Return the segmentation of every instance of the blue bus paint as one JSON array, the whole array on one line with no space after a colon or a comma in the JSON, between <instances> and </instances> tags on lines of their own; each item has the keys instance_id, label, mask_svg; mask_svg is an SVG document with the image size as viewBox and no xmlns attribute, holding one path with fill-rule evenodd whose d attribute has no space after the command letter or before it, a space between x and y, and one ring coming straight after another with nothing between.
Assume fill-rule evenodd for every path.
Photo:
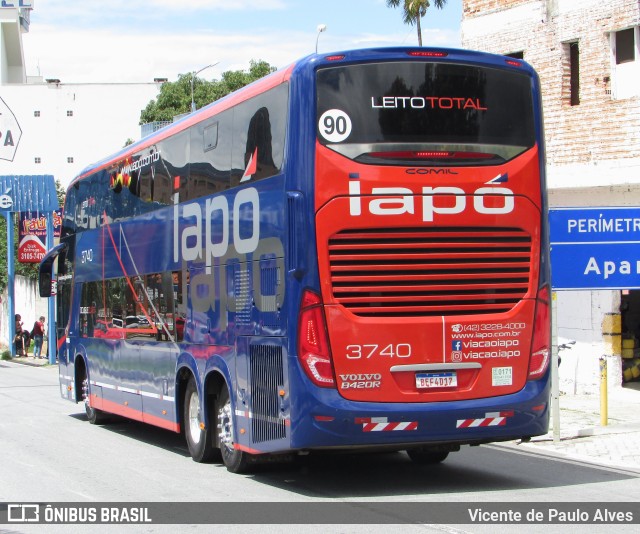
<instances>
[{"instance_id":1,"label":"blue bus paint","mask_svg":"<svg viewBox=\"0 0 640 534\"><path fill-rule=\"evenodd\" d=\"M239 184L220 193L162 207L141 206L137 218L119 220L118 213L89 215L103 218L93 228L71 233L75 258L68 329L60 349L60 367L64 396L79 401L74 360L85 358L92 393L142 420L179 429L184 427L182 407L186 376L194 377L201 400L215 390L214 385L225 384L230 389L236 443L246 451L265 453L324 448L458 444L516 439L545 433L548 425L548 370L541 380L528 381L522 390L502 396L429 403L360 402L345 399L338 390L314 387L300 366L297 343L300 302L304 291L321 287L317 255L315 190L316 100L315 87L316 68L334 64L324 56L312 55L295 64L285 82L288 86L288 119L282 171L264 179ZM157 331L119 339L87 337L82 332L82 287L93 282L127 276L133 293L138 280L154 273L174 273L175 293L181 286L185 315L182 333ZM92 177L109 184L110 170L131 155L141 154L166 141L168 132L180 132L179 122L84 170L70 190ZM404 48L344 52L343 65L380 61L415 61ZM503 57L448 49L444 62L512 70ZM539 159L544 160L540 103L535 72L524 63L516 70L531 77ZM416 429L409 432L364 432L362 420L414 423ZM506 412L508 425L458 428L460 420L489 418ZM182 120L183 124L196 124L200 118L208 121L217 102ZM217 425L211 404L202 402L203 424L212 429ZM540 286L548 282L548 263L543 253L539 273ZM546 237L543 194L541 220L543 251ZM88 306L85 315L101 316ZM173 322L177 326L177 309L173 309ZM124 311L117 320L127 320ZM149 285L142 290L148 297ZM261 389L264 382L272 389Z\"/></svg>"}]
</instances>

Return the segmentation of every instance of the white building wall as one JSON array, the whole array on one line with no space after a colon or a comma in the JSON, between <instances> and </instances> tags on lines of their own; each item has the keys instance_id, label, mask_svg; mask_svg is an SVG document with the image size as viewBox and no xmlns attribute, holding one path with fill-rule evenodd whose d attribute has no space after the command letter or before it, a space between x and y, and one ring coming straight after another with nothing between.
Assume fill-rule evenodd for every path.
<instances>
[{"instance_id":1,"label":"white building wall","mask_svg":"<svg viewBox=\"0 0 640 534\"><path fill-rule=\"evenodd\" d=\"M25 27L21 25L21 17L28 16L26 12L14 7L8 7L0 6L0 83L4 84L9 83L23 83L26 81L24 65L24 58L22 42L22 34L25 30Z\"/></svg>"},{"instance_id":2,"label":"white building wall","mask_svg":"<svg viewBox=\"0 0 640 534\"><path fill-rule=\"evenodd\" d=\"M136 140L140 138L139 116L149 101L156 98L160 89L160 83L151 83L100 84L47 83L30 85L0 85L0 95L14 114L22 132L13 161L0 160L0 175L32 175L51 174L65 186L85 167L121 149L128 139ZM41 163L36 163L36 158L40 158Z\"/></svg>"}]
</instances>

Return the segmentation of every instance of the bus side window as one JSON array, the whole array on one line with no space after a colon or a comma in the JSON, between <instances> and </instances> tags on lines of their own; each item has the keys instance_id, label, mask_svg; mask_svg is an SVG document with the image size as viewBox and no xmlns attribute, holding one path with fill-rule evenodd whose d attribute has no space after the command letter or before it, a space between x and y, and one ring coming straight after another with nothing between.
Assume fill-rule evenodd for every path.
<instances>
[{"instance_id":1,"label":"bus side window","mask_svg":"<svg viewBox=\"0 0 640 534\"><path fill-rule=\"evenodd\" d=\"M88 203L90 184L89 180L84 180L77 183L77 187L75 207L75 222L76 230L86 230L89 226Z\"/></svg>"},{"instance_id":2,"label":"bus side window","mask_svg":"<svg viewBox=\"0 0 640 534\"><path fill-rule=\"evenodd\" d=\"M153 197L153 173L154 169L152 164L142 165L139 171L139 194L140 200L144 203L151 202ZM151 147L148 151L146 150L138 155L138 160L144 160L144 158L149 157L155 152L154 147ZM141 212L146 212L147 210L143 208Z\"/></svg>"},{"instance_id":3,"label":"bus side window","mask_svg":"<svg viewBox=\"0 0 640 534\"><path fill-rule=\"evenodd\" d=\"M240 104L234 108L234 128L232 164L232 185L273 176L279 172L283 162L286 116L287 90L288 86L283 85L271 90L264 94Z\"/></svg>"},{"instance_id":4,"label":"bus side window","mask_svg":"<svg viewBox=\"0 0 640 534\"><path fill-rule=\"evenodd\" d=\"M223 112L200 124L195 125L192 129L190 142L191 154L190 178L187 191L181 191L180 201L191 200L227 190L230 186L231 162L231 146L232 110Z\"/></svg>"},{"instance_id":5,"label":"bus side window","mask_svg":"<svg viewBox=\"0 0 640 534\"><path fill-rule=\"evenodd\" d=\"M205 153L216 148L218 140L218 121L209 126L204 128L203 137L203 149Z\"/></svg>"},{"instance_id":6,"label":"bus side window","mask_svg":"<svg viewBox=\"0 0 640 534\"><path fill-rule=\"evenodd\" d=\"M61 232L63 236L76 233L77 229L75 218L78 194L78 188L75 183L67 192L65 202L65 208L62 214L62 227Z\"/></svg>"},{"instance_id":7,"label":"bus side window","mask_svg":"<svg viewBox=\"0 0 640 534\"><path fill-rule=\"evenodd\" d=\"M172 273L172 289L174 308L174 322L175 336L177 341L182 341L184 338L184 333L187 313L186 312L185 290L184 283L188 284L188 271L185 275L184 280L182 271L175 271Z\"/></svg>"},{"instance_id":8,"label":"bus side window","mask_svg":"<svg viewBox=\"0 0 640 534\"><path fill-rule=\"evenodd\" d=\"M147 303L144 303L146 313L152 321L155 332L156 339L159 341L172 341L175 337L175 320L174 291L173 276L171 272L163 272L144 276Z\"/></svg>"},{"instance_id":9,"label":"bus side window","mask_svg":"<svg viewBox=\"0 0 640 534\"><path fill-rule=\"evenodd\" d=\"M106 181L107 172L103 170L88 178L89 186L87 204L88 227L92 229L99 228L102 223L102 199L106 197L105 193L102 189L103 185Z\"/></svg>"},{"instance_id":10,"label":"bus side window","mask_svg":"<svg viewBox=\"0 0 640 534\"><path fill-rule=\"evenodd\" d=\"M80 307L80 337L90 338L94 337L95 329L98 317L98 311L102 309L102 297L101 292L102 284L99 282L90 282L83 284L82 289Z\"/></svg>"},{"instance_id":11,"label":"bus side window","mask_svg":"<svg viewBox=\"0 0 640 534\"><path fill-rule=\"evenodd\" d=\"M160 207L173 204L173 197L176 179L182 182L183 177L189 177L190 139L190 134L187 130L160 142L156 147L158 155L150 165L152 172L152 201Z\"/></svg>"}]
</instances>

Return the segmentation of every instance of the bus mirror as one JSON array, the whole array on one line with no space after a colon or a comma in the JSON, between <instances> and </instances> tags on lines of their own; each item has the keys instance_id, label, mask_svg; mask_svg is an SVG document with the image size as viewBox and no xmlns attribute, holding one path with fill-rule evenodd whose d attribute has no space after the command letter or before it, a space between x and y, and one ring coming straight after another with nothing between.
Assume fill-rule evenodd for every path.
<instances>
[{"instance_id":1,"label":"bus mirror","mask_svg":"<svg viewBox=\"0 0 640 534\"><path fill-rule=\"evenodd\" d=\"M53 260L41 263L39 272L39 276L38 280L40 297L51 297L52 268Z\"/></svg>"},{"instance_id":2,"label":"bus mirror","mask_svg":"<svg viewBox=\"0 0 640 534\"><path fill-rule=\"evenodd\" d=\"M59 244L46 253L39 266L39 272L38 281L39 293L41 297L48 297L52 296L53 264L54 261L61 252L67 248L67 244Z\"/></svg>"}]
</instances>

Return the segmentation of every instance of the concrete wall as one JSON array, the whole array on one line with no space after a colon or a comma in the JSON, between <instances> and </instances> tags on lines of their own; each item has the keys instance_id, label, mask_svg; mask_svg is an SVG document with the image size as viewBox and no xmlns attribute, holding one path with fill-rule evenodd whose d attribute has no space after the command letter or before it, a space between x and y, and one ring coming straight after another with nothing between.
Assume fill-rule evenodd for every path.
<instances>
[{"instance_id":1,"label":"concrete wall","mask_svg":"<svg viewBox=\"0 0 640 534\"><path fill-rule=\"evenodd\" d=\"M15 295L14 300L16 313L21 314L25 329L31 330L36 319L43 315L49 323L48 310L48 299L43 299L38 296L37 285L37 281L27 279L21 276L15 276ZM9 334L8 330L9 321L13 321L16 319L8 317L8 303L7 290L5 290L0 297L0 346L5 347L9 346Z\"/></svg>"}]
</instances>

